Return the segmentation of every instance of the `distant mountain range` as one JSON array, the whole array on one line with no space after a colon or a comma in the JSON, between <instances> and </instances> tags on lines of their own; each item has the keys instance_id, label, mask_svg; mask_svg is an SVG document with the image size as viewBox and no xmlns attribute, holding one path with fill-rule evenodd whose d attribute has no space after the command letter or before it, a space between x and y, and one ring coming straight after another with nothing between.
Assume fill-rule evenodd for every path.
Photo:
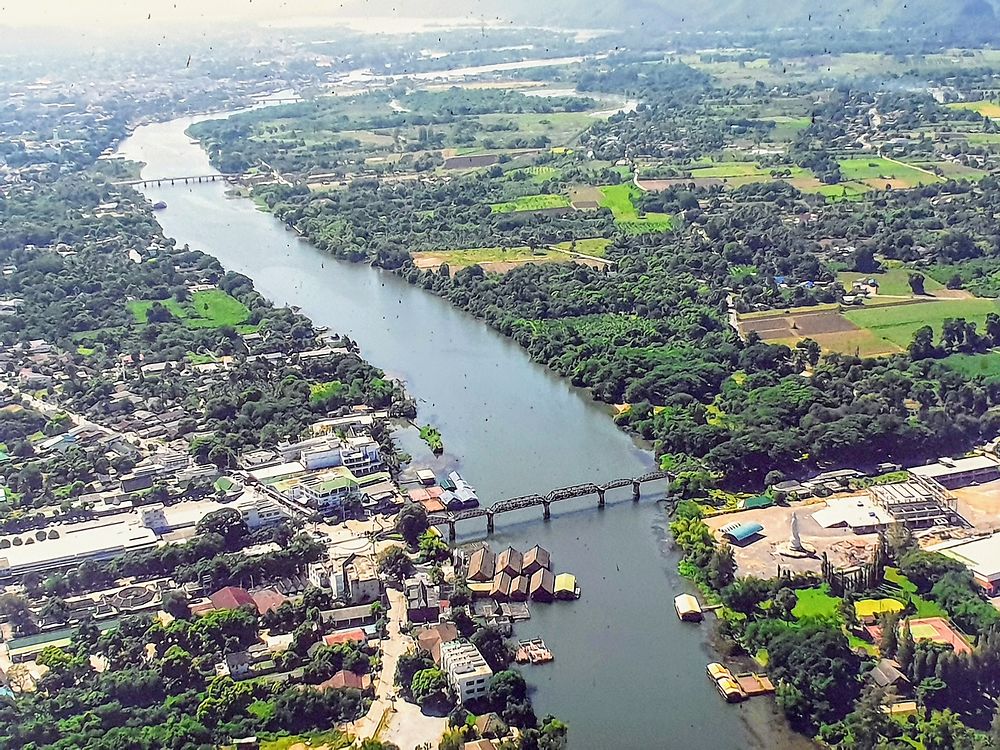
<instances>
[{"instance_id":1,"label":"distant mountain range","mask_svg":"<svg viewBox=\"0 0 1000 750\"><path fill-rule=\"evenodd\" d=\"M424 0L348 0L342 4L342 13L357 14L479 18L568 27L604 27L621 29L642 26L665 30L715 31L762 30L781 28L846 29L915 29L931 36L937 31L961 31L990 32L1000 37L1000 0L600 0L550 0L546 3L535 0Z\"/></svg>"}]
</instances>

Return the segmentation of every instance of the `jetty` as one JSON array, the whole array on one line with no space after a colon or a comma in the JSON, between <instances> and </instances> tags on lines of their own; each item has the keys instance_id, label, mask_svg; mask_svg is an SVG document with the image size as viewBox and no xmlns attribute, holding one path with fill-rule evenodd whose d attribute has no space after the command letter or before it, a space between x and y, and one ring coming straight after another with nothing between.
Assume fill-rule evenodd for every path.
<instances>
[{"instance_id":1,"label":"jetty","mask_svg":"<svg viewBox=\"0 0 1000 750\"><path fill-rule=\"evenodd\" d=\"M516 663L523 664L527 663L534 664L539 664L551 662L554 658L552 653L547 647L542 639L537 638L519 642L516 650L514 659Z\"/></svg>"}]
</instances>

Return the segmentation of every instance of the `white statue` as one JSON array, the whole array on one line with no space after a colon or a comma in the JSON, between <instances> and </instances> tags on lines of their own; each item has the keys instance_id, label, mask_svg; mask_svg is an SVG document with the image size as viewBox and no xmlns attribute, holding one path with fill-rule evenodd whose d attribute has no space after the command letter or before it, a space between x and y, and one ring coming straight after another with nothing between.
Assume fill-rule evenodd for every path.
<instances>
[{"instance_id":1,"label":"white statue","mask_svg":"<svg viewBox=\"0 0 1000 750\"><path fill-rule=\"evenodd\" d=\"M790 549L797 551L804 551L804 548L800 539L797 512L793 512L791 515L790 524Z\"/></svg>"}]
</instances>

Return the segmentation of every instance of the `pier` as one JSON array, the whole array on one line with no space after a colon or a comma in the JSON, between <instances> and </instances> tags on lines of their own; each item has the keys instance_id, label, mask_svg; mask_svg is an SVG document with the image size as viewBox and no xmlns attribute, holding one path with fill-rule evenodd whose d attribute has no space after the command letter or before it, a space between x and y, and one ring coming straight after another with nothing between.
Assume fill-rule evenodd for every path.
<instances>
[{"instance_id":1,"label":"pier","mask_svg":"<svg viewBox=\"0 0 1000 750\"><path fill-rule=\"evenodd\" d=\"M543 509L543 519L550 520L552 503L574 498L597 495L597 508L604 508L606 503L606 492L612 489L632 486L632 501L638 502L641 495L641 484L663 480L670 481L670 476L667 472L655 471L633 478L623 478L612 480L604 484L586 483L554 489L546 495L532 494L501 500L488 507L468 509L449 514L430 514L427 521L434 526L447 525L450 542L457 538L457 523L486 516L488 534L495 533L495 515L520 510L541 505Z\"/></svg>"}]
</instances>

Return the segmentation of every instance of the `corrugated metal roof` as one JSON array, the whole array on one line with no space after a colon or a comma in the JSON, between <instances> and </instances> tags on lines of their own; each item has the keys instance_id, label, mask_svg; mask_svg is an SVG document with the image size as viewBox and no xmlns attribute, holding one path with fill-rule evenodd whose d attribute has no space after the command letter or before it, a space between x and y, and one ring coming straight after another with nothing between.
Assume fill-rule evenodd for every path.
<instances>
[{"instance_id":1,"label":"corrugated metal roof","mask_svg":"<svg viewBox=\"0 0 1000 750\"><path fill-rule=\"evenodd\" d=\"M740 524L734 528L727 529L724 533L735 541L740 542L745 540L763 531L763 526L759 523L752 522Z\"/></svg>"}]
</instances>

